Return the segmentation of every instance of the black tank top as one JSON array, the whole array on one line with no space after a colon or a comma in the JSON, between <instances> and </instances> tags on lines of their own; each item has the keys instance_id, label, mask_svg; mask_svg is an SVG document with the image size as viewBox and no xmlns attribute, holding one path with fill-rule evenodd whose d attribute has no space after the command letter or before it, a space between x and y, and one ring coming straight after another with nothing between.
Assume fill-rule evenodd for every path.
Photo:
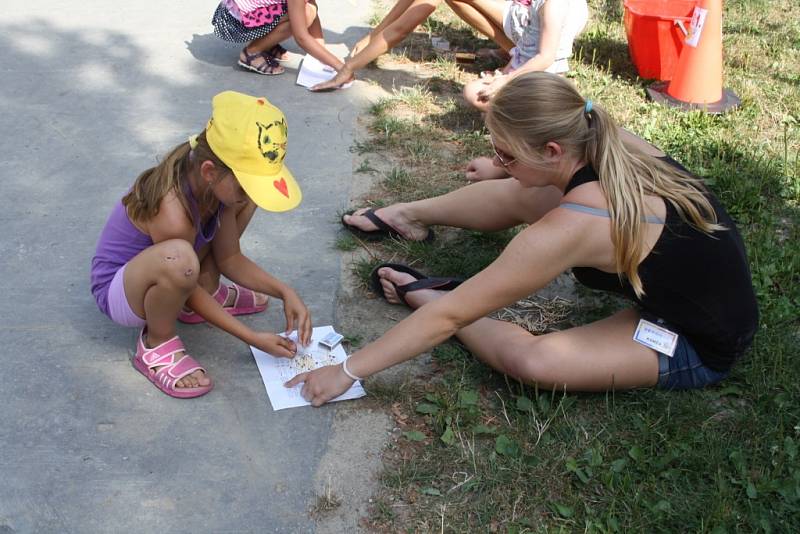
<instances>
[{"instance_id":1,"label":"black tank top","mask_svg":"<svg viewBox=\"0 0 800 534\"><path fill-rule=\"evenodd\" d=\"M637 268L645 293L642 299L637 298L627 279L591 267L575 267L571 270L579 282L591 288L619 293L636 302L645 310L664 320L688 339L705 365L720 372L729 369L751 344L758 325L758 310L743 241L733 221L710 191L706 195L716 213L718 222L727 229L709 235L693 228L682 219L670 202L666 201L666 219L664 228L653 249ZM599 180L595 171L588 165L576 172L565 189L565 194L582 184ZM667 156L662 159L688 173L684 167Z\"/></svg>"}]
</instances>

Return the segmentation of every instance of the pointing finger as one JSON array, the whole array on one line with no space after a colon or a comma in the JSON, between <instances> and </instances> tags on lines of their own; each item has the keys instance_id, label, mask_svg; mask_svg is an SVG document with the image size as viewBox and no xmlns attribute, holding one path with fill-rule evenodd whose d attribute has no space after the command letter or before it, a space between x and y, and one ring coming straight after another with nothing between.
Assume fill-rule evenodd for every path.
<instances>
[{"instance_id":1,"label":"pointing finger","mask_svg":"<svg viewBox=\"0 0 800 534\"><path fill-rule=\"evenodd\" d=\"M284 384L285 387L290 388L296 386L297 384L305 382L306 379L311 372L306 371L296 375L291 379Z\"/></svg>"}]
</instances>

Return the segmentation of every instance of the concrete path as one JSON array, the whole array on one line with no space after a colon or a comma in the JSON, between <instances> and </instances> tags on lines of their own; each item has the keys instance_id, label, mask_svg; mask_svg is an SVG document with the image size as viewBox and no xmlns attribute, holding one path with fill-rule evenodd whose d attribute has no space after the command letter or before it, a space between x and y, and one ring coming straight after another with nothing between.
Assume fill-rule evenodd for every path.
<instances>
[{"instance_id":1,"label":"concrete path","mask_svg":"<svg viewBox=\"0 0 800 534\"><path fill-rule=\"evenodd\" d=\"M98 311L89 290L89 265L100 230L112 206L141 172L171 147L205 127L212 95L226 88L266 96L287 114L290 134L287 162L304 189L304 203L291 214L258 213L242 242L247 255L298 290L311 309L316 324L332 324L339 276L339 255L334 249L337 212L347 203L352 165L352 131L363 88L316 96L294 85L295 68L280 77L262 77L233 68L239 47L214 38L209 21L216 1L126 2L40 0L6 3L0 14L0 129L3 138L0 171L0 292L0 532L307 532L315 528L307 513L314 496L312 480L327 443L335 407L272 412L248 346L224 333L203 325L178 329L190 350L216 379L216 390L201 399L181 401L166 397L130 366L135 332L115 325ZM368 0L324 0L319 5L329 41L351 44L366 31ZM247 321L274 332L284 327L280 305L276 302L265 315Z\"/></svg>"}]
</instances>

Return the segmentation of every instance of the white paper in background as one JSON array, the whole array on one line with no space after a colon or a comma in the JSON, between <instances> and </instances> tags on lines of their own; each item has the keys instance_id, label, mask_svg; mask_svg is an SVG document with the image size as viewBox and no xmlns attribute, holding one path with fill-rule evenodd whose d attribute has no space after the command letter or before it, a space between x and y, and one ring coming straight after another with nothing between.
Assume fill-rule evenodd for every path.
<instances>
[{"instance_id":1,"label":"white paper in background","mask_svg":"<svg viewBox=\"0 0 800 534\"><path fill-rule=\"evenodd\" d=\"M306 54L303 60L297 77L296 84L309 88L334 78L336 74L336 70L324 64L309 54ZM343 84L341 88L347 88L351 86L352 82Z\"/></svg>"},{"instance_id":2,"label":"white paper in background","mask_svg":"<svg viewBox=\"0 0 800 534\"><path fill-rule=\"evenodd\" d=\"M250 346L274 411L292 407L309 406L310 402L306 401L301 395L302 383L292 388L286 388L283 384L299 373L327 365L339 364L348 357L341 344L331 351L317 343L330 332L335 331L331 325L313 328L312 340L308 347L298 347L297 355L292 359L276 357ZM356 381L347 391L340 396L331 400L331 402L359 398L367 395L360 382ZM297 331L290 333L289 338L297 343Z\"/></svg>"}]
</instances>

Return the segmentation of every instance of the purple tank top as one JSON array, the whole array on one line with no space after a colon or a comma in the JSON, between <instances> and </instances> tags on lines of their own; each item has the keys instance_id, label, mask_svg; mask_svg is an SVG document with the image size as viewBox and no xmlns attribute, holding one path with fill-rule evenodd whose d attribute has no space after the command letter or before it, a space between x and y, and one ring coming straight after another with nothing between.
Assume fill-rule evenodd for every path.
<instances>
[{"instance_id":1,"label":"purple tank top","mask_svg":"<svg viewBox=\"0 0 800 534\"><path fill-rule=\"evenodd\" d=\"M129 219L126 209L120 200L114 207L100 235L91 265L91 290L99 308L103 313L108 314L108 303L107 296L110 283L118 270L142 251L154 244L151 237L138 229ZM219 225L219 219L224 206L220 203L218 210L206 223L202 228L198 227L194 245L195 252L212 241ZM195 221L199 221L197 202L189 188L184 188Z\"/></svg>"}]
</instances>

